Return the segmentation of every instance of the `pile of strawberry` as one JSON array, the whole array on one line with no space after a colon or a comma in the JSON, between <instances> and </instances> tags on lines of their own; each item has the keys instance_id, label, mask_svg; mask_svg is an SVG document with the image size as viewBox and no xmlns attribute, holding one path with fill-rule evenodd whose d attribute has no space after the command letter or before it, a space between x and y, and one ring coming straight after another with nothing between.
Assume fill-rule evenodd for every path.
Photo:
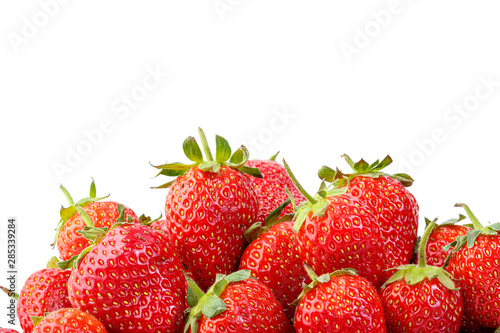
<instances>
[{"instance_id":1,"label":"pile of strawberry","mask_svg":"<svg viewBox=\"0 0 500 333\"><path fill-rule=\"evenodd\" d=\"M321 183L318 192L311 196L300 184L286 162L251 160L244 145L233 153L225 138L216 135L216 149L213 157L204 133L200 128L201 148L194 137L187 137L182 146L189 163L172 163L156 166L160 175L174 178L157 188L169 188L166 199L164 220L156 220L136 215L130 208L96 195L96 188L92 181L89 197L75 202L66 189L60 186L70 205L61 209L56 241L61 260L52 259L46 268L32 274L18 295L9 293L18 299L18 317L24 332L131 332L163 333L172 332L299 332L494 332L500 323L500 223L482 226L466 205L456 204L464 209L471 223L467 225L457 224L464 216L440 224L426 219L426 228L421 240L417 242L419 211L417 201L406 188L414 181L406 174L389 175L382 170L393 161L388 157L370 164L362 160L356 163L345 155L345 159L352 169L349 173L323 166L318 173Z\"/></svg>"}]
</instances>

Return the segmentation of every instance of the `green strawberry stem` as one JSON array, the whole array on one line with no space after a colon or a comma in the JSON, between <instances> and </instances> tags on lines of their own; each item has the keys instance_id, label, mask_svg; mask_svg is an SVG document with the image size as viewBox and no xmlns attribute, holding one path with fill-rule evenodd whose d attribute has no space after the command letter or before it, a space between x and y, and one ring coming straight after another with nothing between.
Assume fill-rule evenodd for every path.
<instances>
[{"instance_id":1,"label":"green strawberry stem","mask_svg":"<svg viewBox=\"0 0 500 333\"><path fill-rule=\"evenodd\" d=\"M307 192L298 181L297 179L291 170L285 159L283 159L283 163L286 170L292 181L297 188L308 201L313 204L317 203L318 201Z\"/></svg>"},{"instance_id":2,"label":"green strawberry stem","mask_svg":"<svg viewBox=\"0 0 500 333\"><path fill-rule=\"evenodd\" d=\"M479 221L476 216L475 216L467 205L462 203L458 203L454 205L456 206L454 207L461 207L465 210L467 215L471 221L475 230L479 230L483 231L485 229L484 227Z\"/></svg>"},{"instance_id":3,"label":"green strawberry stem","mask_svg":"<svg viewBox=\"0 0 500 333\"><path fill-rule=\"evenodd\" d=\"M198 130L202 145L207 161L214 161L211 151L206 138L204 131L199 127L198 126Z\"/></svg>"},{"instance_id":4,"label":"green strawberry stem","mask_svg":"<svg viewBox=\"0 0 500 333\"><path fill-rule=\"evenodd\" d=\"M5 287L1 286L0 285L0 290L1 290L5 293L10 297L16 300L20 299L19 298L19 294L16 293Z\"/></svg>"},{"instance_id":5,"label":"green strawberry stem","mask_svg":"<svg viewBox=\"0 0 500 333\"><path fill-rule=\"evenodd\" d=\"M94 228L95 226L94 224L88 215L83 209L80 205L76 204L75 207L76 209L80 214L86 225L86 226Z\"/></svg>"},{"instance_id":6,"label":"green strawberry stem","mask_svg":"<svg viewBox=\"0 0 500 333\"><path fill-rule=\"evenodd\" d=\"M423 268L427 267L426 266L426 247L428 239L433 230L435 225L436 225L437 218L436 218L428 224L420 241L419 250L419 252L418 267Z\"/></svg>"}]
</instances>

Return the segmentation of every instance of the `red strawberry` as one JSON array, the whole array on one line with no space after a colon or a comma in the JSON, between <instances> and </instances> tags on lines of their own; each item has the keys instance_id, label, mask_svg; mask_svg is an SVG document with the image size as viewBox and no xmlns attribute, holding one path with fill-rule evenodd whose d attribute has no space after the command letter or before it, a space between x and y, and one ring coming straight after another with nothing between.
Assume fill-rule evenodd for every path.
<instances>
[{"instance_id":1,"label":"red strawberry","mask_svg":"<svg viewBox=\"0 0 500 333\"><path fill-rule=\"evenodd\" d=\"M305 199L295 186L282 165L275 161L277 154L269 160L250 160L245 164L250 167L258 168L262 174L263 178L250 177L250 180L256 192L259 199L259 213L257 219L259 221L264 222L269 214L284 202L289 197L285 189L289 190L295 200L296 204L300 204ZM284 209L283 214L290 214L294 211L292 206L289 206Z\"/></svg>"},{"instance_id":2,"label":"red strawberry","mask_svg":"<svg viewBox=\"0 0 500 333\"><path fill-rule=\"evenodd\" d=\"M365 279L359 276L352 269L339 270L329 274L318 276L308 269L313 282L305 288L296 312L294 326L297 333L368 332L386 333L386 329L383 308L379 296L373 286Z\"/></svg>"},{"instance_id":3,"label":"red strawberry","mask_svg":"<svg viewBox=\"0 0 500 333\"><path fill-rule=\"evenodd\" d=\"M42 316L46 313L54 311L63 308L72 306L68 298L67 283L70 275L70 271L65 271L58 268L47 268L35 272L28 277L19 295L12 295L18 299L17 313L21 327L25 333L29 333L33 331L34 327L31 317L33 316L37 317Z\"/></svg>"},{"instance_id":4,"label":"red strawberry","mask_svg":"<svg viewBox=\"0 0 500 333\"><path fill-rule=\"evenodd\" d=\"M307 193L297 181L285 161L284 163L290 176L299 189L307 199L296 210L293 230L297 233L296 239L299 246L299 251L302 261L308 265L319 274L325 274L332 270L337 270L345 268L352 268L358 271L360 276L365 278L377 287L381 284L384 274L384 249L382 235L376 218L367 207L354 197L336 188L332 191L327 188L321 188L317 195L313 197Z\"/></svg>"},{"instance_id":5,"label":"red strawberry","mask_svg":"<svg viewBox=\"0 0 500 333\"><path fill-rule=\"evenodd\" d=\"M78 231L85 227L86 223L76 209L74 202L67 190L61 185L61 189L68 200L70 206L66 208L62 207L60 212L61 218L56 235L57 246L62 260L68 260L74 256L78 255L81 251L90 245L90 241L82 236ZM106 197L96 197L96 191L94 181L91 182L90 196L79 201L77 203L87 214L90 218L91 226L100 227L111 227L116 221L118 217L117 212L117 202L109 201L98 201ZM125 215L127 219L129 215L139 222L134 212L130 208L125 208Z\"/></svg>"},{"instance_id":6,"label":"red strawberry","mask_svg":"<svg viewBox=\"0 0 500 333\"><path fill-rule=\"evenodd\" d=\"M345 179L349 180L349 187L348 192L365 204L375 215L380 226L386 252L386 261L384 269L409 264L417 237L418 221L418 205L414 197L405 187L411 185L413 181L410 176L403 174L389 175L381 171L387 166L392 163L392 159L388 156L381 161L377 161L370 165L363 160L355 163L345 154L344 157L353 170L353 174L344 174L324 166L319 172L319 177L331 182L336 180L339 185L345 184ZM385 272L385 279L389 278L394 271L393 270Z\"/></svg>"},{"instance_id":7,"label":"red strawberry","mask_svg":"<svg viewBox=\"0 0 500 333\"><path fill-rule=\"evenodd\" d=\"M191 306L190 313L184 332L199 333L239 332L258 333L293 333L294 331L281 306L268 287L254 279L250 278L250 270L241 270L226 276L222 275L217 276L217 282L204 294L192 279L188 278L188 300Z\"/></svg>"},{"instance_id":8,"label":"red strawberry","mask_svg":"<svg viewBox=\"0 0 500 333\"><path fill-rule=\"evenodd\" d=\"M387 280L380 290L381 299L383 304L387 323L387 332L392 333L400 332L419 333L439 333L443 332L458 333L460 329L463 309L462 297L453 280L452 276L441 267L426 265L425 253L427 241L435 225L435 220L429 223L421 240L418 265L412 265L400 266L392 277Z\"/></svg>"},{"instance_id":9,"label":"red strawberry","mask_svg":"<svg viewBox=\"0 0 500 333\"><path fill-rule=\"evenodd\" d=\"M105 333L107 332L102 323L93 316L85 312L72 308L65 308L53 312L48 315L39 322L34 331L34 333L79 333L83 332L90 333Z\"/></svg>"},{"instance_id":10,"label":"red strawberry","mask_svg":"<svg viewBox=\"0 0 500 333\"><path fill-rule=\"evenodd\" d=\"M165 212L166 224L176 251L197 282L205 289L214 283L217 273L228 274L236 269L245 245L244 232L256 221L258 209L258 199L246 175L241 171L261 177L259 170L244 166L248 158L248 151L243 146L232 155L228 142L220 136L216 136L217 146L216 159L213 159L204 134L200 128L200 133L207 161L203 161L201 150L193 137L187 138L184 143L184 151L193 164L187 165L175 162L156 167L163 170L159 174L179 177L161 187L171 187L166 199Z\"/></svg>"},{"instance_id":11,"label":"red strawberry","mask_svg":"<svg viewBox=\"0 0 500 333\"><path fill-rule=\"evenodd\" d=\"M500 247L500 223L495 223L484 228L466 204L457 204L456 207L463 207L473 224L473 229L468 232L466 236L459 236L454 242L449 244L445 249L446 251L452 246L456 247L452 250L449 260L448 270L453 276L459 280L460 289L462 293L464 301L464 315L472 321L483 327L495 328L500 326L500 309L498 299L500 292L500 285L497 278L500 274L500 254L498 250Z\"/></svg>"},{"instance_id":12,"label":"red strawberry","mask_svg":"<svg viewBox=\"0 0 500 333\"><path fill-rule=\"evenodd\" d=\"M155 231L146 225L120 222L116 224L108 231L96 228L86 228L85 236L96 236L95 245L80 255L73 263L74 267L68 283L69 298L73 306L92 314L102 322L110 333L119 332L177 332L181 330L184 322L185 298L186 283L182 271L182 265L169 244L164 233ZM119 222L123 220L123 206L119 206L120 212Z\"/></svg>"},{"instance_id":13,"label":"red strawberry","mask_svg":"<svg viewBox=\"0 0 500 333\"><path fill-rule=\"evenodd\" d=\"M301 293L303 283L310 283L310 280L302 264L295 239L295 234L292 229L294 223L284 218L277 220L283 209L290 201L288 198L283 205L279 206L277 210L271 214L264 226L260 226L260 222L254 227L248 230L245 235L251 244L245 250L241 258L239 269L245 269L250 270L252 276L270 288L276 298L282 306L288 318L293 319L296 306L291 304Z\"/></svg>"},{"instance_id":14,"label":"red strawberry","mask_svg":"<svg viewBox=\"0 0 500 333\"><path fill-rule=\"evenodd\" d=\"M454 224L465 218L462 214L458 219L451 219L445 222L435 226L428 239L426 251L426 264L441 267L445 264L446 259L452 248L445 252L443 249L446 245L454 241L459 236L466 235L471 228L463 225ZM426 223L431 222L426 219Z\"/></svg>"}]
</instances>

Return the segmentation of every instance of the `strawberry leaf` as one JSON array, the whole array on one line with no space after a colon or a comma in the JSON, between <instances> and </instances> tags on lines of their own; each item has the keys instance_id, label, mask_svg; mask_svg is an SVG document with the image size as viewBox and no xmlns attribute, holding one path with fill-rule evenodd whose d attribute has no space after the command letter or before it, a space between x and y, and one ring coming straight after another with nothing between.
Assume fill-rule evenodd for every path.
<instances>
[{"instance_id":1,"label":"strawberry leaf","mask_svg":"<svg viewBox=\"0 0 500 333\"><path fill-rule=\"evenodd\" d=\"M96 196L96 188L95 183L93 177L92 180L90 188L90 198L95 198Z\"/></svg>"},{"instance_id":2,"label":"strawberry leaf","mask_svg":"<svg viewBox=\"0 0 500 333\"><path fill-rule=\"evenodd\" d=\"M322 166L318 172L318 177L323 180L328 182L333 183L336 179L336 175L337 175L336 171L331 168L327 166Z\"/></svg>"},{"instance_id":3,"label":"strawberry leaf","mask_svg":"<svg viewBox=\"0 0 500 333\"><path fill-rule=\"evenodd\" d=\"M231 156L231 149L227 140L222 137L218 135L216 135L216 161L219 162L224 162L228 160Z\"/></svg>"},{"instance_id":4,"label":"strawberry leaf","mask_svg":"<svg viewBox=\"0 0 500 333\"><path fill-rule=\"evenodd\" d=\"M249 156L248 151L245 146L241 146L239 149L234 152L229 161L229 163L230 163L236 166L245 164L248 159Z\"/></svg>"},{"instance_id":5,"label":"strawberry leaf","mask_svg":"<svg viewBox=\"0 0 500 333\"><path fill-rule=\"evenodd\" d=\"M201 306L201 310L203 314L204 315L208 318L212 318L223 312L227 309L226 305L222 299L217 296L213 295L206 298Z\"/></svg>"},{"instance_id":6,"label":"strawberry leaf","mask_svg":"<svg viewBox=\"0 0 500 333\"><path fill-rule=\"evenodd\" d=\"M202 162L203 160L203 155L199 146L194 137L190 136L183 141L183 149L186 156L186 157L192 161L197 162Z\"/></svg>"},{"instance_id":7,"label":"strawberry leaf","mask_svg":"<svg viewBox=\"0 0 500 333\"><path fill-rule=\"evenodd\" d=\"M259 169L257 168L245 166L241 166L237 169L244 173L256 178L263 178L263 176Z\"/></svg>"}]
</instances>

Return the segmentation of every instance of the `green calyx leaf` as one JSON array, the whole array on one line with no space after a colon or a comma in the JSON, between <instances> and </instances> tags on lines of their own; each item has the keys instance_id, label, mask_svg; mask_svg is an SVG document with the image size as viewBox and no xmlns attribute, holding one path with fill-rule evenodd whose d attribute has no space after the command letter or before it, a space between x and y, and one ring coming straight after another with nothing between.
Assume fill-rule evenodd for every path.
<instances>
[{"instance_id":1,"label":"green calyx leaf","mask_svg":"<svg viewBox=\"0 0 500 333\"><path fill-rule=\"evenodd\" d=\"M190 137L186 138L183 144L183 149L186 156L186 157L192 161L197 162L202 162L203 160L203 155L199 146L194 137L190 136Z\"/></svg>"},{"instance_id":2,"label":"green calyx leaf","mask_svg":"<svg viewBox=\"0 0 500 333\"><path fill-rule=\"evenodd\" d=\"M56 230L55 238L53 244L50 246L55 247L58 237L63 226L68 219L78 212L77 206L84 207L89 204L93 202L99 201L108 197L109 195L102 197L96 197L96 188L95 183L93 177L90 187L90 192L89 197L84 198L75 203L73 199L65 187L61 184L60 188L69 203L69 207L61 207L60 214L61 219L58 223ZM93 225L93 223L89 220L84 219L87 225Z\"/></svg>"},{"instance_id":3,"label":"green calyx leaf","mask_svg":"<svg viewBox=\"0 0 500 333\"><path fill-rule=\"evenodd\" d=\"M216 161L219 162L224 162L228 160L231 156L231 149L227 140L222 137L218 135L216 135Z\"/></svg>"},{"instance_id":4,"label":"green calyx leaf","mask_svg":"<svg viewBox=\"0 0 500 333\"><path fill-rule=\"evenodd\" d=\"M156 176L161 175L171 177L178 177L183 175L189 171L192 167L197 167L206 172L216 173L220 172L221 167L225 166L237 169L254 177L262 178L262 175L257 168L251 168L244 165L248 160L249 156L248 149L242 146L231 155L231 149L227 140L216 134L216 155L214 159L206 138L204 131L200 128L197 129L201 140L202 150L199 146L195 138L191 136L185 139L183 143L183 150L187 158L194 163L186 164L178 162L155 165L150 164L155 168L160 170ZM174 183L175 179L164 184L152 188L156 189L163 188L168 188ZM204 153L205 157L203 156L202 149Z\"/></svg>"},{"instance_id":5,"label":"green calyx leaf","mask_svg":"<svg viewBox=\"0 0 500 333\"><path fill-rule=\"evenodd\" d=\"M47 268L58 268L57 264L59 263L57 262L60 262L59 258L58 258L55 256L54 256L47 262L46 267Z\"/></svg>"},{"instance_id":6,"label":"green calyx leaf","mask_svg":"<svg viewBox=\"0 0 500 333\"><path fill-rule=\"evenodd\" d=\"M352 169L353 173L347 174L342 173L338 168L334 171L331 167L323 166L318 172L318 176L325 181L332 183L337 182L339 187L345 185L343 179L349 180L360 175L376 178L380 176L387 176L399 181L406 187L408 187L412 185L414 181L408 174L400 173L391 175L381 171L393 162L392 158L388 155L381 161L378 160L371 164L368 163L362 159L355 163L348 155L344 154L343 157Z\"/></svg>"},{"instance_id":7,"label":"green calyx leaf","mask_svg":"<svg viewBox=\"0 0 500 333\"><path fill-rule=\"evenodd\" d=\"M43 316L30 316L30 318L35 328L44 318Z\"/></svg>"},{"instance_id":8,"label":"green calyx leaf","mask_svg":"<svg viewBox=\"0 0 500 333\"><path fill-rule=\"evenodd\" d=\"M227 310L226 303L219 297L222 293L229 284L229 283L242 281L252 276L250 270L241 270L228 275L217 274L215 283L214 283L205 294L198 286L193 279L184 272L188 287L188 303L190 306L188 319L184 328L184 332L197 333L198 327L198 321L202 314L208 318L212 318Z\"/></svg>"},{"instance_id":9,"label":"green calyx leaf","mask_svg":"<svg viewBox=\"0 0 500 333\"><path fill-rule=\"evenodd\" d=\"M441 267L429 266L424 267L420 267L416 265L406 265L395 268L398 270L383 284L382 289L389 285L393 283L404 279L405 283L411 286L420 283L426 279L431 280L436 278L440 281L442 285L448 289L453 290L458 290L455 283L452 275Z\"/></svg>"},{"instance_id":10,"label":"green calyx leaf","mask_svg":"<svg viewBox=\"0 0 500 333\"><path fill-rule=\"evenodd\" d=\"M94 246L95 245L90 245L79 253L80 254L76 255L69 259L65 261L61 261L57 263L57 265L60 269L64 270L74 268L75 270L78 266L80 262L86 254L90 252L90 251Z\"/></svg>"},{"instance_id":11,"label":"green calyx leaf","mask_svg":"<svg viewBox=\"0 0 500 333\"><path fill-rule=\"evenodd\" d=\"M249 244L250 243L257 238L263 233L269 230L273 226L280 223L287 221L291 221L293 219L293 215L289 214L284 216L280 218L279 217L285 208L291 203L291 199L287 198L283 203L270 213L267 217L263 226L261 221L255 223L246 230L244 235Z\"/></svg>"},{"instance_id":12,"label":"green calyx leaf","mask_svg":"<svg viewBox=\"0 0 500 333\"><path fill-rule=\"evenodd\" d=\"M155 222L160 220L162 218L162 214L160 211L160 215L157 218L153 219L149 216L147 216L144 214L143 214L139 217L139 221L140 219L142 225L149 226Z\"/></svg>"},{"instance_id":13,"label":"green calyx leaf","mask_svg":"<svg viewBox=\"0 0 500 333\"><path fill-rule=\"evenodd\" d=\"M271 161L276 161L276 159L278 155L280 152L279 150L277 153L270 158L268 159Z\"/></svg>"}]
</instances>

